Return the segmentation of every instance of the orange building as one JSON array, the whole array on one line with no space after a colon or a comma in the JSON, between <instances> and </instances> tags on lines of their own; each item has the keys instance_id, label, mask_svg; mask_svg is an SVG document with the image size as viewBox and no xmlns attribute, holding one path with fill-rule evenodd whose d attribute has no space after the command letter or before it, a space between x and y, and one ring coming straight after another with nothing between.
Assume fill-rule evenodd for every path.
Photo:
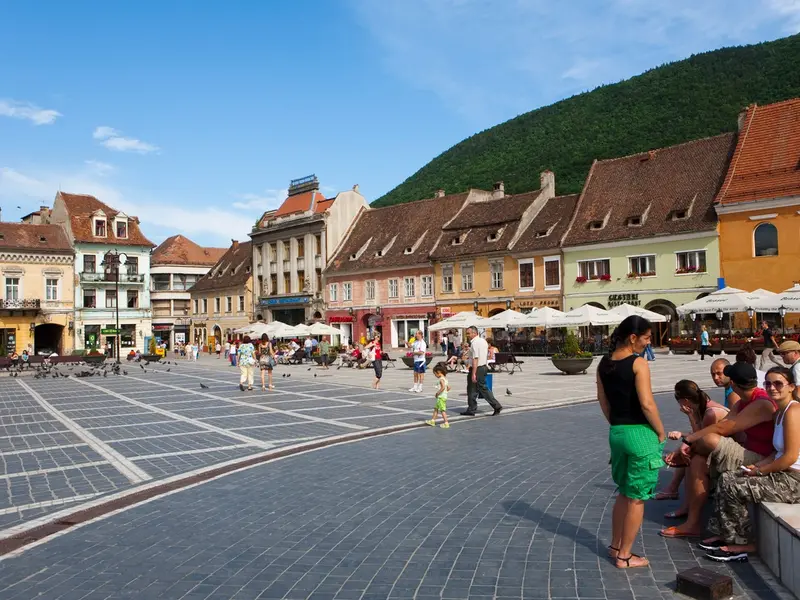
<instances>
[{"instance_id":1,"label":"orange building","mask_svg":"<svg viewBox=\"0 0 800 600\"><path fill-rule=\"evenodd\" d=\"M800 165L800 98L763 106L752 105L740 116L738 141L731 164L715 203L715 208L719 218L721 274L726 285L750 291L761 288L776 292L785 290L800 280ZM787 325L798 323L798 315L788 315ZM780 323L778 314L766 317L773 323Z\"/></svg>"}]
</instances>

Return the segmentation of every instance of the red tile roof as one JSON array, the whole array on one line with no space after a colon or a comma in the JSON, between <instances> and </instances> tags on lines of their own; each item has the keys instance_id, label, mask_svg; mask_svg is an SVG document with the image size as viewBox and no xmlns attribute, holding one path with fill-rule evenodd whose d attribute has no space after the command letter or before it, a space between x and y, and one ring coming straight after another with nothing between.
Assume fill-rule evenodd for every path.
<instances>
[{"instance_id":1,"label":"red tile roof","mask_svg":"<svg viewBox=\"0 0 800 600\"><path fill-rule=\"evenodd\" d=\"M326 202L326 198L317 190L314 190L306 192L286 197L286 199L272 216L279 217L297 213L301 213L310 210L312 206L312 202L316 202L314 213L322 212L329 206L331 201ZM321 203L324 206L320 207Z\"/></svg>"},{"instance_id":2,"label":"red tile roof","mask_svg":"<svg viewBox=\"0 0 800 600\"><path fill-rule=\"evenodd\" d=\"M733 151L735 139L734 134L724 134L626 157L596 161L591 167L571 223L563 241L564 246L604 243L618 240L690 233L715 230L717 221L713 205L714 199L722 183ZM639 217L640 225L629 225L629 219Z\"/></svg>"},{"instance_id":3,"label":"red tile roof","mask_svg":"<svg viewBox=\"0 0 800 600\"><path fill-rule=\"evenodd\" d=\"M30 250L47 253L72 254L73 250L65 231L61 226L52 224L46 225L4 222L0 222L0 250Z\"/></svg>"},{"instance_id":4,"label":"red tile roof","mask_svg":"<svg viewBox=\"0 0 800 600\"><path fill-rule=\"evenodd\" d=\"M151 265L187 265L212 266L227 252L227 248L202 247L182 235L174 235L163 241L151 254Z\"/></svg>"},{"instance_id":5,"label":"red tile roof","mask_svg":"<svg viewBox=\"0 0 800 600\"><path fill-rule=\"evenodd\" d=\"M89 195L72 194L64 192L58 192L58 196L63 200L69 220L72 233L76 242L103 243L132 246L148 246L153 248L154 244L140 231L138 217L128 216L128 238L122 238L116 237L116 231L113 225L113 217L120 213L94 197ZM104 239L93 236L91 215L98 210L103 210L108 220L106 230L107 235Z\"/></svg>"},{"instance_id":6,"label":"red tile roof","mask_svg":"<svg viewBox=\"0 0 800 600\"><path fill-rule=\"evenodd\" d=\"M578 201L579 196L575 194L550 198L512 248L512 252L528 252L558 248L561 240L568 227Z\"/></svg>"},{"instance_id":7,"label":"red tile roof","mask_svg":"<svg viewBox=\"0 0 800 600\"><path fill-rule=\"evenodd\" d=\"M791 100L763 106L751 105L747 110L738 138L736 149L724 183L717 197L717 203L725 205L764 199L774 199L800 195L800 97Z\"/></svg>"},{"instance_id":8,"label":"red tile roof","mask_svg":"<svg viewBox=\"0 0 800 600\"><path fill-rule=\"evenodd\" d=\"M250 241L241 243L235 242L214 265L190 290L192 292L218 290L244 286L252 274L252 246Z\"/></svg>"}]
</instances>

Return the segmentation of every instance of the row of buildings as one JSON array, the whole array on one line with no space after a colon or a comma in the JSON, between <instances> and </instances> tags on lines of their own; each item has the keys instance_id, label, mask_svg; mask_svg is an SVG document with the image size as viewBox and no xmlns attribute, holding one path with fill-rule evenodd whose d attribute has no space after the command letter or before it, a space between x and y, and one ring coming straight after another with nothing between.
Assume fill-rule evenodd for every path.
<instances>
[{"instance_id":1,"label":"row of buildings","mask_svg":"<svg viewBox=\"0 0 800 600\"><path fill-rule=\"evenodd\" d=\"M465 309L489 316L510 307L525 312L544 305L567 311L588 302L607 309L625 301L667 315L671 321L659 327L659 341L680 331L676 307L724 286L781 291L800 279L797 269L800 217L800 99L763 106L750 105L740 116L738 131L630 156L594 161L580 195L556 196L556 173L541 172L539 190L507 195L501 181L490 189L451 194L439 189L432 198L383 208L370 208L357 186L326 199L315 175L292 181L285 202L261 216L245 242L234 241L229 248L204 248L178 234L156 248L142 233L137 219L110 208L94 197L58 192L52 209L45 207L16 223L0 223L0 260L5 286L0 317L0 353L25 349L64 352L113 345L119 335L122 349L145 347L151 335L170 345L191 340L206 346L233 336L233 330L255 320L279 320L291 324L320 320L339 328L344 339L358 339L378 329L393 347L434 322ZM113 256L124 253L124 263L117 269Z\"/></svg>"}]
</instances>

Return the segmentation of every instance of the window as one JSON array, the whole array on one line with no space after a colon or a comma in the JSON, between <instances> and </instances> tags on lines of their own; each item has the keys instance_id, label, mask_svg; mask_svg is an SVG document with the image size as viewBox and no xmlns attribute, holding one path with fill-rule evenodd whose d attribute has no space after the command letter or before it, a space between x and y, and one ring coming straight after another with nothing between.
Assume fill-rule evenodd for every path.
<instances>
[{"instance_id":1,"label":"window","mask_svg":"<svg viewBox=\"0 0 800 600\"><path fill-rule=\"evenodd\" d=\"M442 265L442 292L453 292L453 267L452 263L447 265Z\"/></svg>"},{"instance_id":2,"label":"window","mask_svg":"<svg viewBox=\"0 0 800 600\"><path fill-rule=\"evenodd\" d=\"M305 255L305 246L304 239L302 238L298 238L297 241L297 256L300 257L304 257Z\"/></svg>"},{"instance_id":3,"label":"window","mask_svg":"<svg viewBox=\"0 0 800 600\"><path fill-rule=\"evenodd\" d=\"M655 255L644 255L640 256L629 257L629 277L656 276Z\"/></svg>"},{"instance_id":4,"label":"window","mask_svg":"<svg viewBox=\"0 0 800 600\"><path fill-rule=\"evenodd\" d=\"M408 298L412 298L416 296L415 289L415 277L404 277L404 297Z\"/></svg>"},{"instance_id":5,"label":"window","mask_svg":"<svg viewBox=\"0 0 800 600\"><path fill-rule=\"evenodd\" d=\"M193 310L194 314L198 314L199 310L199 301L198 299L194 299L193 302Z\"/></svg>"},{"instance_id":6,"label":"window","mask_svg":"<svg viewBox=\"0 0 800 600\"><path fill-rule=\"evenodd\" d=\"M375 302L376 290L376 282L373 280L369 280L365 282L365 291L366 301L371 302Z\"/></svg>"},{"instance_id":7,"label":"window","mask_svg":"<svg viewBox=\"0 0 800 600\"><path fill-rule=\"evenodd\" d=\"M389 279L388 282L388 298L399 298L399 283L398 279Z\"/></svg>"},{"instance_id":8,"label":"window","mask_svg":"<svg viewBox=\"0 0 800 600\"><path fill-rule=\"evenodd\" d=\"M232 297L228 296L230 297L226 297L226 312L230 313L233 310Z\"/></svg>"},{"instance_id":9,"label":"window","mask_svg":"<svg viewBox=\"0 0 800 600\"><path fill-rule=\"evenodd\" d=\"M83 272L88 273L96 273L96 257L93 255L83 255Z\"/></svg>"},{"instance_id":10,"label":"window","mask_svg":"<svg viewBox=\"0 0 800 600\"><path fill-rule=\"evenodd\" d=\"M699 273L706 273L706 253L703 249L699 251L694 251L680 252L676 253L676 274Z\"/></svg>"},{"instance_id":11,"label":"window","mask_svg":"<svg viewBox=\"0 0 800 600\"><path fill-rule=\"evenodd\" d=\"M203 297L202 302L202 314L207 314L208 312L208 299Z\"/></svg>"},{"instance_id":12,"label":"window","mask_svg":"<svg viewBox=\"0 0 800 600\"><path fill-rule=\"evenodd\" d=\"M221 298L219 297L215 297L214 302L214 312L216 313L220 313L221 311Z\"/></svg>"},{"instance_id":13,"label":"window","mask_svg":"<svg viewBox=\"0 0 800 600\"><path fill-rule=\"evenodd\" d=\"M6 278L5 280L6 284L5 297L6 300L20 300L20 278Z\"/></svg>"},{"instance_id":14,"label":"window","mask_svg":"<svg viewBox=\"0 0 800 600\"><path fill-rule=\"evenodd\" d=\"M504 285L504 263L501 261L492 261L490 264L491 289L503 289Z\"/></svg>"},{"instance_id":15,"label":"window","mask_svg":"<svg viewBox=\"0 0 800 600\"><path fill-rule=\"evenodd\" d=\"M471 263L462 263L460 267L461 267L461 290L466 292L473 291L473 283L474 265Z\"/></svg>"},{"instance_id":16,"label":"window","mask_svg":"<svg viewBox=\"0 0 800 600\"><path fill-rule=\"evenodd\" d=\"M127 308L138 308L138 290L127 290Z\"/></svg>"},{"instance_id":17,"label":"window","mask_svg":"<svg viewBox=\"0 0 800 600\"><path fill-rule=\"evenodd\" d=\"M116 221L116 236L119 238L128 238L128 233L127 222L122 220L118 220L120 221Z\"/></svg>"},{"instance_id":18,"label":"window","mask_svg":"<svg viewBox=\"0 0 800 600\"><path fill-rule=\"evenodd\" d=\"M138 275L138 256L128 256L125 263L125 268L128 275Z\"/></svg>"},{"instance_id":19,"label":"window","mask_svg":"<svg viewBox=\"0 0 800 600\"><path fill-rule=\"evenodd\" d=\"M277 243L273 243L269 245L269 257L270 261L274 262L277 261Z\"/></svg>"},{"instance_id":20,"label":"window","mask_svg":"<svg viewBox=\"0 0 800 600\"><path fill-rule=\"evenodd\" d=\"M170 291L170 274L153 274L152 277L152 287L153 291ZM176 284L178 283L178 276L175 276ZM176 289L179 289L177 285L176 285Z\"/></svg>"},{"instance_id":21,"label":"window","mask_svg":"<svg viewBox=\"0 0 800 600\"><path fill-rule=\"evenodd\" d=\"M342 284L343 297L343 301L352 301L352 283L347 282Z\"/></svg>"},{"instance_id":22,"label":"window","mask_svg":"<svg viewBox=\"0 0 800 600\"><path fill-rule=\"evenodd\" d=\"M530 290L534 289L534 259L525 259L519 261L519 286L521 290Z\"/></svg>"},{"instance_id":23,"label":"window","mask_svg":"<svg viewBox=\"0 0 800 600\"><path fill-rule=\"evenodd\" d=\"M429 275L421 276L421 291L423 297L433 297L433 276Z\"/></svg>"},{"instance_id":24,"label":"window","mask_svg":"<svg viewBox=\"0 0 800 600\"><path fill-rule=\"evenodd\" d=\"M96 308L96 289L83 289L83 308Z\"/></svg>"},{"instance_id":25,"label":"window","mask_svg":"<svg viewBox=\"0 0 800 600\"><path fill-rule=\"evenodd\" d=\"M185 275L183 274L176 274L172 276L172 290L179 291L184 291L192 288L201 276L194 274ZM154 282L157 277L160 279L165 277L168 286L169 286L169 275L154 275ZM162 288L156 287L156 291ZM170 289L169 287L163 289Z\"/></svg>"},{"instance_id":26,"label":"window","mask_svg":"<svg viewBox=\"0 0 800 600\"><path fill-rule=\"evenodd\" d=\"M334 283L333 283L329 285L329 300L332 302L337 302L338 300L338 284Z\"/></svg>"},{"instance_id":27,"label":"window","mask_svg":"<svg viewBox=\"0 0 800 600\"><path fill-rule=\"evenodd\" d=\"M765 256L778 256L778 232L776 227L770 223L762 223L757 226L754 231L754 252L756 257Z\"/></svg>"},{"instance_id":28,"label":"window","mask_svg":"<svg viewBox=\"0 0 800 600\"><path fill-rule=\"evenodd\" d=\"M58 301L58 278L47 278L45 284L46 282L46 301Z\"/></svg>"},{"instance_id":29,"label":"window","mask_svg":"<svg viewBox=\"0 0 800 600\"><path fill-rule=\"evenodd\" d=\"M288 260L290 256L290 242L288 241L284 241L282 242L283 250L283 256L284 260Z\"/></svg>"},{"instance_id":30,"label":"window","mask_svg":"<svg viewBox=\"0 0 800 600\"><path fill-rule=\"evenodd\" d=\"M602 259L600 260L578 261L578 278L584 280L610 280L610 263L609 259Z\"/></svg>"},{"instance_id":31,"label":"window","mask_svg":"<svg viewBox=\"0 0 800 600\"><path fill-rule=\"evenodd\" d=\"M106 237L106 221L103 219L96 219L94 223L94 235L97 237Z\"/></svg>"},{"instance_id":32,"label":"window","mask_svg":"<svg viewBox=\"0 0 800 600\"><path fill-rule=\"evenodd\" d=\"M553 257L547 257L544 259L545 277L545 289L547 290L560 289L561 285L561 264L560 257L557 256Z\"/></svg>"},{"instance_id":33,"label":"window","mask_svg":"<svg viewBox=\"0 0 800 600\"><path fill-rule=\"evenodd\" d=\"M270 295L274 295L277 294L278 289L277 276L276 274L272 274L271 276L270 274Z\"/></svg>"},{"instance_id":34,"label":"window","mask_svg":"<svg viewBox=\"0 0 800 600\"><path fill-rule=\"evenodd\" d=\"M322 235L319 234L315 235L315 254L317 255L321 255L322 244L321 241L321 236Z\"/></svg>"},{"instance_id":35,"label":"window","mask_svg":"<svg viewBox=\"0 0 800 600\"><path fill-rule=\"evenodd\" d=\"M287 273L284 273L283 277L284 289L284 293L291 293L291 280L290 275L287 271Z\"/></svg>"},{"instance_id":36,"label":"window","mask_svg":"<svg viewBox=\"0 0 800 600\"><path fill-rule=\"evenodd\" d=\"M105 295L105 308L117 308L117 297L116 290L106 290Z\"/></svg>"}]
</instances>

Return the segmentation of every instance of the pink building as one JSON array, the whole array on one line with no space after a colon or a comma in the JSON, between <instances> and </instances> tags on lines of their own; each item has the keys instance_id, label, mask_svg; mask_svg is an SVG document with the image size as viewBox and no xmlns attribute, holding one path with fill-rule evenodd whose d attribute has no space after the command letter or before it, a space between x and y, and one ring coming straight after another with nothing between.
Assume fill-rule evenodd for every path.
<instances>
[{"instance_id":1,"label":"pink building","mask_svg":"<svg viewBox=\"0 0 800 600\"><path fill-rule=\"evenodd\" d=\"M419 329L430 343L427 326L437 318L434 296L434 271L429 255L439 240L442 226L462 208L472 192L445 196L441 189L435 198L363 211L336 251L325 271L325 299L327 307L326 317L330 324L342 330L343 343L355 341L376 331L381 333L385 347L400 348Z\"/></svg>"}]
</instances>

